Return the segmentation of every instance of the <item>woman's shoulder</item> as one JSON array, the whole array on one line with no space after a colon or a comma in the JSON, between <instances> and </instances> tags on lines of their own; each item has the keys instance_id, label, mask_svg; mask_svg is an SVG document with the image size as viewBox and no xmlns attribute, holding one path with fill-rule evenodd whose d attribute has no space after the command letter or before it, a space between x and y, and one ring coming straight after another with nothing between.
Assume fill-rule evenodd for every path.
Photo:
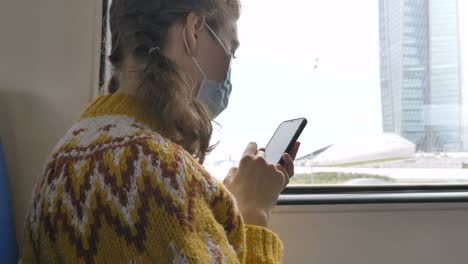
<instances>
[{"instance_id":1,"label":"woman's shoulder","mask_svg":"<svg viewBox=\"0 0 468 264\"><path fill-rule=\"evenodd\" d=\"M59 142L52 152L47 163L51 167L57 167L57 165L64 165L68 168L72 169L81 164L90 162L90 169L95 169L99 174L111 172L110 178L116 176L130 179L134 177L149 177L152 182L165 185L169 183L168 187L176 189L180 186L188 184L202 184L208 193L212 193L214 187L219 185L216 179L212 177L196 159L181 146L166 138L146 124L124 116L99 116L101 117L86 118L73 125Z\"/></svg>"},{"instance_id":2,"label":"woman's shoulder","mask_svg":"<svg viewBox=\"0 0 468 264\"><path fill-rule=\"evenodd\" d=\"M112 191L110 194L121 193L124 198L130 193L147 191L156 194L165 194L173 196L182 202L187 200L192 195L210 200L218 192L221 185L186 151L182 147L141 123L130 120L122 120L122 118L105 117L98 120L94 119L85 119L74 125L60 141L50 156L44 167L43 173L39 180L38 189L45 188L49 185L60 184L71 186L82 183L79 188L87 188ZM192 194L193 190L198 191ZM40 190L35 190L40 194Z\"/></svg>"},{"instance_id":3,"label":"woman's shoulder","mask_svg":"<svg viewBox=\"0 0 468 264\"><path fill-rule=\"evenodd\" d=\"M159 142L167 141L163 137L149 126L130 117L119 115L121 116L100 116L81 119L72 126L58 142L50 155L52 159L65 153L74 153L74 156L80 156L109 149L119 148L123 146L129 146L141 142L151 140Z\"/></svg>"}]
</instances>

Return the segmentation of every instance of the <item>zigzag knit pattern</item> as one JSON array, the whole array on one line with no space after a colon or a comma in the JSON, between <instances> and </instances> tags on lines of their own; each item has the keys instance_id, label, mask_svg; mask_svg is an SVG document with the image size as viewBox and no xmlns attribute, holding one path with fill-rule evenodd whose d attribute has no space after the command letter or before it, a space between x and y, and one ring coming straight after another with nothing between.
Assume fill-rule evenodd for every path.
<instances>
[{"instance_id":1,"label":"zigzag knit pattern","mask_svg":"<svg viewBox=\"0 0 468 264\"><path fill-rule=\"evenodd\" d=\"M273 232L261 227L245 225L239 213L234 199L221 183L214 178L183 148L158 134L157 122L148 117L137 99L121 94L100 97L90 105L81 118L60 141L47 162L43 174L37 180L25 225L25 238L23 242L23 263L281 263L283 244Z\"/></svg>"}]
</instances>

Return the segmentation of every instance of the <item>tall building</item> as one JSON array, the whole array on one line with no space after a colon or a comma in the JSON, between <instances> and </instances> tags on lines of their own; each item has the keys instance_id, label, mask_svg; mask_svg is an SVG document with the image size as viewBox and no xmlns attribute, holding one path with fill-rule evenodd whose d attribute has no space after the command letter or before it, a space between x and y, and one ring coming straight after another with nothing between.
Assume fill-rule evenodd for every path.
<instances>
[{"instance_id":1,"label":"tall building","mask_svg":"<svg viewBox=\"0 0 468 264\"><path fill-rule=\"evenodd\" d=\"M428 152L445 151L449 152L468 151L468 147L466 142L468 130L466 126L466 118L463 114L464 99L468 94L463 92L458 9L458 0L379 0L380 26L380 60L383 127L385 132L393 132L415 143L418 151Z\"/></svg>"}]
</instances>

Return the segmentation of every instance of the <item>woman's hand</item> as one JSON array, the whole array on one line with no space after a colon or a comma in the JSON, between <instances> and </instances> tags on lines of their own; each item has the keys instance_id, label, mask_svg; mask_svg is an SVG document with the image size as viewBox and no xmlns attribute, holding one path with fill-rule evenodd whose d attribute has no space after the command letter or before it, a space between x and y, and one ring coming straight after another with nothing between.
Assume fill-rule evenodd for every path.
<instances>
[{"instance_id":1,"label":"woman's hand","mask_svg":"<svg viewBox=\"0 0 468 264\"><path fill-rule=\"evenodd\" d=\"M225 179L224 184L227 188L234 196L237 201L238 207L245 223L253 225L268 226L271 213L277 202L279 195L284 189L289 182L289 178L294 175L294 168L293 161L299 147L298 142L291 152L293 157L288 154L283 154L284 165L274 165L266 163L264 150L257 150L257 144L251 142L247 147L239 164L239 168L232 168Z\"/></svg>"}]
</instances>

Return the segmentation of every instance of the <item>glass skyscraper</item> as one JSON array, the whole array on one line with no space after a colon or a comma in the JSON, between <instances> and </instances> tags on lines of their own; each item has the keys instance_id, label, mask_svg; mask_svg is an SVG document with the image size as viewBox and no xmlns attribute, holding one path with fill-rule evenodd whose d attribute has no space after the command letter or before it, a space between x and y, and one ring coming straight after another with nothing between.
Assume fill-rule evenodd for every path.
<instances>
[{"instance_id":1,"label":"glass skyscraper","mask_svg":"<svg viewBox=\"0 0 468 264\"><path fill-rule=\"evenodd\" d=\"M429 152L435 152L444 151L449 152L468 151L466 142L467 136L466 117L463 116L464 97L468 96L463 92L458 10L458 0L380 0L379 6L380 20L380 60L383 125L384 131L398 134L408 139L416 144L418 151Z\"/></svg>"}]
</instances>

